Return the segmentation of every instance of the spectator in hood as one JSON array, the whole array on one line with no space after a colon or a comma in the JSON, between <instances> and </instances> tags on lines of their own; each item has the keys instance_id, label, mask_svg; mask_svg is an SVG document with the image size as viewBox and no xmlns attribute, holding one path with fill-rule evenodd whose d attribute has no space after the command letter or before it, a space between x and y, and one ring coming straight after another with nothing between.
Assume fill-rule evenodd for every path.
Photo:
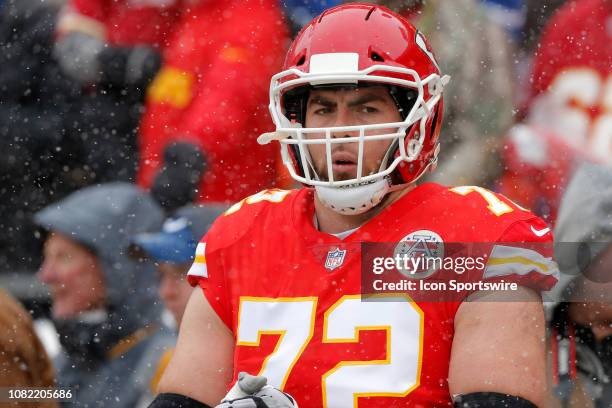
<instances>
[{"instance_id":1,"label":"spectator in hood","mask_svg":"<svg viewBox=\"0 0 612 408\"><path fill-rule=\"evenodd\" d=\"M551 294L553 302L549 307L552 372L551 377L554 403L549 406L590 408L612 406L612 215L612 169L604 165L584 164L576 173L570 184L562 201L555 231L555 255L562 273L561 279L555 291Z\"/></svg>"},{"instance_id":2,"label":"spectator in hood","mask_svg":"<svg viewBox=\"0 0 612 408\"><path fill-rule=\"evenodd\" d=\"M166 307L172 314L178 327L181 320L187 302L193 290L186 280L186 274L193 262L196 255L196 246L199 241L206 233L216 218L227 207L211 205L189 205L179 209L166 219L160 231L153 233L141 233L136 235L132 241L135 250L140 250L157 263L160 278L159 295Z\"/></svg>"},{"instance_id":3,"label":"spectator in hood","mask_svg":"<svg viewBox=\"0 0 612 408\"><path fill-rule=\"evenodd\" d=\"M59 387L72 389L75 396L71 406L98 406L133 407L150 400L161 354L174 343L174 336L159 322L163 305L157 299L154 281L155 268L152 262L139 262L130 258L127 253L130 237L137 233L156 230L162 222L162 211L148 194L129 184L116 182L82 189L36 213L35 222L49 232L44 249L44 260L39 273L40 280L49 286L52 299L52 316L58 332L62 350L56 362Z\"/></svg>"}]
</instances>

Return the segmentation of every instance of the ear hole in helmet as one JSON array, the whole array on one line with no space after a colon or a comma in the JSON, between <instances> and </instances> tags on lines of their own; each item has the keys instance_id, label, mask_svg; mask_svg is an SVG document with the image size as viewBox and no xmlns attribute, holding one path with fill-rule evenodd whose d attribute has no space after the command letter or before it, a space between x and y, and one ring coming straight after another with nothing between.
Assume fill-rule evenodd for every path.
<instances>
[{"instance_id":1,"label":"ear hole in helmet","mask_svg":"<svg viewBox=\"0 0 612 408\"><path fill-rule=\"evenodd\" d=\"M300 66L304 64L306 58L305 55L302 55L299 59L297 63L296 62L296 66Z\"/></svg>"},{"instance_id":2,"label":"ear hole in helmet","mask_svg":"<svg viewBox=\"0 0 612 408\"><path fill-rule=\"evenodd\" d=\"M389 86L389 93L393 99L398 109L403 120L405 120L411 110L416 102L418 97L418 93L416 90L392 85L393 86Z\"/></svg>"},{"instance_id":3,"label":"ear hole in helmet","mask_svg":"<svg viewBox=\"0 0 612 408\"><path fill-rule=\"evenodd\" d=\"M372 51L374 52L371 52L370 57L373 61L384 61L384 59L381 55L376 52Z\"/></svg>"}]
</instances>

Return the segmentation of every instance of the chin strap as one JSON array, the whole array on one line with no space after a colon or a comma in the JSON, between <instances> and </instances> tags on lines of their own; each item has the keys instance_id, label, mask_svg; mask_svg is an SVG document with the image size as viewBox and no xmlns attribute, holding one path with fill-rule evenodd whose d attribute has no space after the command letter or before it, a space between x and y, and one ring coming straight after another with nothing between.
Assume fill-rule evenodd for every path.
<instances>
[{"instance_id":1,"label":"chin strap","mask_svg":"<svg viewBox=\"0 0 612 408\"><path fill-rule=\"evenodd\" d=\"M407 183L391 185L390 180L386 177L373 182L343 187L315 186L316 193L320 201L329 208L339 213L347 215L354 215L361 214L371 209L382 202L387 194L404 189L414 183Z\"/></svg>"},{"instance_id":2,"label":"chin strap","mask_svg":"<svg viewBox=\"0 0 612 408\"><path fill-rule=\"evenodd\" d=\"M390 190L391 186L387 178L382 178L377 181L341 187L315 186L318 198L329 208L339 213L349 215L354 215L363 213L378 205Z\"/></svg>"},{"instance_id":3,"label":"chin strap","mask_svg":"<svg viewBox=\"0 0 612 408\"><path fill-rule=\"evenodd\" d=\"M316 193L321 202L329 208L339 213L347 215L354 215L361 214L380 204L387 194L403 189L414 184L426 173L435 169L437 162L437 149L434 157L419 176L409 183L395 184L391 184L390 177L384 177L375 181L340 187L315 186Z\"/></svg>"}]
</instances>

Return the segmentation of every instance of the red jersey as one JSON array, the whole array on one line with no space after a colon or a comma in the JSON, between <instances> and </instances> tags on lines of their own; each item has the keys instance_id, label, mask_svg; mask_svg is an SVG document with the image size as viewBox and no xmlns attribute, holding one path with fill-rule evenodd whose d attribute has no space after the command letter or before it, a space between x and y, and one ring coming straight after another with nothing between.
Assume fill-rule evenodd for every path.
<instances>
[{"instance_id":1,"label":"red jersey","mask_svg":"<svg viewBox=\"0 0 612 408\"><path fill-rule=\"evenodd\" d=\"M150 187L161 164L165 147L175 141L188 141L201 148L206 157L207 168L199 187L198 202L234 202L263 189L274 186L276 149L272 144L262 146L257 144L257 136L268 130L271 123L267 108L270 77L280 69L289 38L280 5L276 0L219 0L215 1L200 1L185 13L164 53L164 65L148 89L146 108L141 122L139 135L140 155L138 182L142 187Z\"/></svg>"},{"instance_id":2,"label":"red jersey","mask_svg":"<svg viewBox=\"0 0 612 408\"><path fill-rule=\"evenodd\" d=\"M550 243L553 237L541 220L502 197L478 187L459 187L451 189L435 184L423 184L406 194L343 240L315 229L313 192L310 188L292 191L268 190L239 202L218 219L196 250L196 259L188 275L189 282L202 288L209 303L235 336L234 379L240 371L266 376L271 384L291 394L300 405L308 407L427 407L452 405L447 381L454 330L454 317L461 302L419 302L401 294L389 295L392 302L361 302L361 243L366 242L397 242L414 233L436 235L445 242L513 242L528 241ZM484 274L509 280L529 276L534 288L549 289L556 281L550 255L505 246L494 262L491 256Z\"/></svg>"}]
</instances>

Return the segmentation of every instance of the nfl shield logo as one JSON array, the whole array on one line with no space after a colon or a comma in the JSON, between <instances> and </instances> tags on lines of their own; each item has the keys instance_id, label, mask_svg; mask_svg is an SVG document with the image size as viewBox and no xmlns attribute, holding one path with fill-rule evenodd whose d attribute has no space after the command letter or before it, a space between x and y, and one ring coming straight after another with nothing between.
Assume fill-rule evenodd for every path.
<instances>
[{"instance_id":1,"label":"nfl shield logo","mask_svg":"<svg viewBox=\"0 0 612 408\"><path fill-rule=\"evenodd\" d=\"M335 249L328 252L325 264L325 268L331 271L339 267L343 264L344 258L345 258L346 250L341 250L338 248Z\"/></svg>"}]
</instances>

